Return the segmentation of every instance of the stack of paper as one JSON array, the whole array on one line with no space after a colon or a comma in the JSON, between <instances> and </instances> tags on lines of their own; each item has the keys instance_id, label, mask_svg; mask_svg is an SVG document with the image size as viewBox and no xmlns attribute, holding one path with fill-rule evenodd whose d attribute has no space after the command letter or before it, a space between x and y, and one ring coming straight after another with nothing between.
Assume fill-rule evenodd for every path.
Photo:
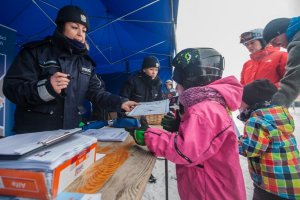
<instances>
[{"instance_id":1,"label":"stack of paper","mask_svg":"<svg viewBox=\"0 0 300 200\"><path fill-rule=\"evenodd\" d=\"M89 129L81 133L84 135L91 136L97 138L97 140L102 141L123 141L127 138L128 134L128 133L124 128L120 128L102 127L104 128L96 129Z\"/></svg>"},{"instance_id":2,"label":"stack of paper","mask_svg":"<svg viewBox=\"0 0 300 200\"><path fill-rule=\"evenodd\" d=\"M27 155L23 156L16 160L0 160L0 168L15 169L48 170L52 170L56 167L77 154L97 141L95 138L86 136L80 134L76 134L68 138L52 145L44 148L32 154ZM57 131L48 131L40 133L31 133L12 136L5 138L0 140L0 154L9 156L12 154L20 154L27 153L28 150L34 150L34 148L38 148L43 145L40 141L45 141L69 131L63 130L59 130ZM71 131L78 131L78 129L75 129Z\"/></svg>"},{"instance_id":3,"label":"stack of paper","mask_svg":"<svg viewBox=\"0 0 300 200\"><path fill-rule=\"evenodd\" d=\"M4 138L5 139L0 140L0 158L3 160L11 159L15 159L33 151L39 150L45 147L60 141L80 131L82 129L77 128L76 129L64 130L47 131L41 132L37 132L24 134L16 135Z\"/></svg>"},{"instance_id":4,"label":"stack of paper","mask_svg":"<svg viewBox=\"0 0 300 200\"><path fill-rule=\"evenodd\" d=\"M97 143L97 138L86 136L78 133L82 129L73 129L71 130L60 130L31 133L11 136L0 140L0 195L10 195L43 199L54 198L68 186L73 181L82 174L84 170L94 163Z\"/></svg>"}]
</instances>

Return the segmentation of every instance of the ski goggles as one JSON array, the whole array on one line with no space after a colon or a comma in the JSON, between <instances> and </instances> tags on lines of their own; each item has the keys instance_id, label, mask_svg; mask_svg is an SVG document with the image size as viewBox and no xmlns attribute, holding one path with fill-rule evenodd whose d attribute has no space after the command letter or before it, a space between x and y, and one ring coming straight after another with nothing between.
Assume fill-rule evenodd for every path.
<instances>
[{"instance_id":1,"label":"ski goggles","mask_svg":"<svg viewBox=\"0 0 300 200\"><path fill-rule=\"evenodd\" d=\"M244 44L245 43L252 40L257 39L261 39L263 38L261 34L259 33L250 32L246 32L242 34L241 33L240 39L240 43Z\"/></svg>"}]
</instances>

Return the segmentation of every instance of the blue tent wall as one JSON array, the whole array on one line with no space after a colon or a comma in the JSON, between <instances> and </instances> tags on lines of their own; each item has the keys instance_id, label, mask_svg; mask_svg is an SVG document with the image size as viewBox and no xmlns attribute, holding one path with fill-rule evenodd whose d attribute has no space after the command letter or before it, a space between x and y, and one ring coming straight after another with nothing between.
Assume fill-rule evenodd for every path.
<instances>
[{"instance_id":1,"label":"blue tent wall","mask_svg":"<svg viewBox=\"0 0 300 200\"><path fill-rule=\"evenodd\" d=\"M122 74L132 73L139 70L143 57L149 55L155 55L160 60L162 68L160 75L163 79L170 78L172 69L171 62L176 50L175 26L176 26L178 6L178 0L141 0L137 1L125 0L84 0L5 0L1 2L0 13L0 24L7 26L17 30L17 35L16 50L18 51L23 44L33 40L39 40L48 35L52 34L56 26L54 22L58 9L65 5L71 4L80 6L87 14L90 20L90 27L87 37L90 47L89 55L91 56L97 65L96 72L102 75L119 73ZM109 79L105 79L108 90L113 83Z\"/></svg>"},{"instance_id":2,"label":"blue tent wall","mask_svg":"<svg viewBox=\"0 0 300 200\"><path fill-rule=\"evenodd\" d=\"M119 94L120 91L125 81L131 76L136 73L138 73L138 71L135 72L127 73L126 72L105 74L100 74L101 77L104 81L105 82L107 91L108 91L115 94ZM159 76L164 84L165 80L170 79L172 75L170 70L167 68L160 69ZM107 83L111 83L112 84L107 84Z\"/></svg>"},{"instance_id":3,"label":"blue tent wall","mask_svg":"<svg viewBox=\"0 0 300 200\"><path fill-rule=\"evenodd\" d=\"M0 79L0 85L2 89L4 76L12 61L15 55L14 54L14 46L16 38L16 31L0 24L0 74L1 72ZM0 95L1 100L0 107L0 136L7 136L12 135L12 131L14 115L15 105L12 103L6 98L5 98L3 93L1 90Z\"/></svg>"},{"instance_id":4,"label":"blue tent wall","mask_svg":"<svg viewBox=\"0 0 300 200\"><path fill-rule=\"evenodd\" d=\"M107 90L113 93L118 94L125 80L131 75L140 70L141 64L144 57L149 55L153 55L157 57L161 64L159 75L162 80L170 79L172 71L171 61L176 52L176 44L175 29L176 25L179 0L140 0L136 1L128 0L2 0L0 10L0 24L16 30L16 54L24 44L36 40L40 40L49 35L53 34L56 27L54 22L58 10L65 5L76 5L82 8L87 14L90 20L90 28L87 35L87 40L89 44L90 48L89 54L96 63L96 72L101 74L101 76L105 82Z\"/></svg>"}]
</instances>

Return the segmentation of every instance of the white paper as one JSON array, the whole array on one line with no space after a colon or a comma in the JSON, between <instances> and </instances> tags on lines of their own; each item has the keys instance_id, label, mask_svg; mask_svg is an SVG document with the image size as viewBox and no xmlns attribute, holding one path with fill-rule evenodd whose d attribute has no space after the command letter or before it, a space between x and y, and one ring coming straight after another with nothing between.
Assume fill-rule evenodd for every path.
<instances>
[{"instance_id":1,"label":"white paper","mask_svg":"<svg viewBox=\"0 0 300 200\"><path fill-rule=\"evenodd\" d=\"M137 105L132 111L128 113L128 116L136 116L147 115L160 114L164 114L169 112L169 101L170 100L166 99L165 100L149 102L142 102Z\"/></svg>"},{"instance_id":2,"label":"white paper","mask_svg":"<svg viewBox=\"0 0 300 200\"><path fill-rule=\"evenodd\" d=\"M64 140L43 149L32 154L23 156L16 160L4 160L0 161L0 168L19 169L48 170L52 170L59 165L65 161L73 157L91 145L97 142L95 138L79 134L75 134Z\"/></svg>"},{"instance_id":3,"label":"white paper","mask_svg":"<svg viewBox=\"0 0 300 200\"><path fill-rule=\"evenodd\" d=\"M101 193L91 194L76 193L70 192L63 192L61 193L60 193L56 199L57 200L101 200Z\"/></svg>"},{"instance_id":4,"label":"white paper","mask_svg":"<svg viewBox=\"0 0 300 200\"><path fill-rule=\"evenodd\" d=\"M106 154L104 154L96 153L96 161L97 161L103 158Z\"/></svg>"},{"instance_id":5,"label":"white paper","mask_svg":"<svg viewBox=\"0 0 300 200\"><path fill-rule=\"evenodd\" d=\"M84 135L85 135L97 138L100 141L123 141L128 137L128 133L124 128L120 128L102 127L104 128L96 129L89 129L81 133Z\"/></svg>"},{"instance_id":6,"label":"white paper","mask_svg":"<svg viewBox=\"0 0 300 200\"><path fill-rule=\"evenodd\" d=\"M4 138L0 140L0 154L3 155L21 155L43 146L43 144L38 142L42 141L46 141L47 139L51 139L57 136L63 135L63 134L67 132L71 132L73 133L78 131L82 129L77 128L75 129L65 130L61 130L38 132L22 134L15 135Z\"/></svg>"}]
</instances>

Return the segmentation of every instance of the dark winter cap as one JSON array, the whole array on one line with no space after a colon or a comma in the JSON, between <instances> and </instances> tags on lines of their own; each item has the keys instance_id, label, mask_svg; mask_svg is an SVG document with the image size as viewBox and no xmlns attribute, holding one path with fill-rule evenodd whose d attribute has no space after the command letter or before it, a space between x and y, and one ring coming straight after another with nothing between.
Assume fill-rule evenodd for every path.
<instances>
[{"instance_id":1,"label":"dark winter cap","mask_svg":"<svg viewBox=\"0 0 300 200\"><path fill-rule=\"evenodd\" d=\"M289 18L278 18L270 21L265 27L263 32L263 36L264 40L268 43L274 38L286 32L289 24L290 20Z\"/></svg>"},{"instance_id":2,"label":"dark winter cap","mask_svg":"<svg viewBox=\"0 0 300 200\"><path fill-rule=\"evenodd\" d=\"M56 24L63 24L67 22L72 22L79 23L83 25L88 29L89 29L89 23L88 18L84 11L80 8L78 6L68 5L63 7L58 11L57 17L55 21Z\"/></svg>"},{"instance_id":3,"label":"dark winter cap","mask_svg":"<svg viewBox=\"0 0 300 200\"><path fill-rule=\"evenodd\" d=\"M159 60L154 56L147 56L149 57L145 57L142 64L142 69L145 69L154 67L159 68L160 66Z\"/></svg>"},{"instance_id":4,"label":"dark winter cap","mask_svg":"<svg viewBox=\"0 0 300 200\"><path fill-rule=\"evenodd\" d=\"M277 91L277 90L276 86L266 79L258 79L260 80L256 80L251 83L244 86L243 96L242 99L247 105L252 106L256 104L257 103L263 103L266 101L270 101L272 97Z\"/></svg>"}]
</instances>

